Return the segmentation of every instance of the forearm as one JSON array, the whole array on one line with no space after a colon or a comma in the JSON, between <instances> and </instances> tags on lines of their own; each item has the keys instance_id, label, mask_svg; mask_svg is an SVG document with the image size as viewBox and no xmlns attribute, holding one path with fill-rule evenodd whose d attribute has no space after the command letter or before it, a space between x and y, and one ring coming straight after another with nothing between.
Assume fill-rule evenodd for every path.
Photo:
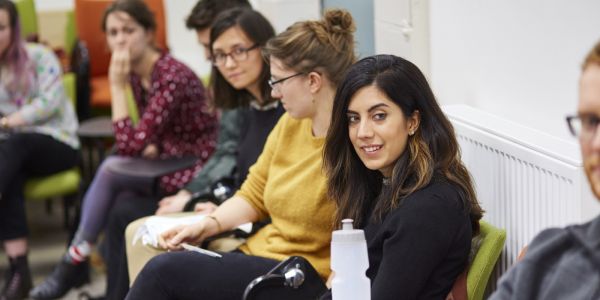
<instances>
[{"instance_id":1,"label":"forearm","mask_svg":"<svg viewBox=\"0 0 600 300\"><path fill-rule=\"evenodd\" d=\"M127 104L126 84L111 84L110 91L111 89L111 97L112 119L113 121L117 121L125 118L129 116Z\"/></svg>"},{"instance_id":2,"label":"forearm","mask_svg":"<svg viewBox=\"0 0 600 300\"><path fill-rule=\"evenodd\" d=\"M233 229L242 224L250 222L254 222L258 220L258 213L246 200L238 196L233 196L218 207L217 210L210 215L215 218L219 224L214 224L213 231L211 231L215 234L221 233L218 231L228 231ZM220 226L222 228L216 228ZM217 223L213 221L212 223Z\"/></svg>"},{"instance_id":3,"label":"forearm","mask_svg":"<svg viewBox=\"0 0 600 300\"><path fill-rule=\"evenodd\" d=\"M3 117L0 126L7 128L13 128L23 126L27 124L19 111L17 111L5 117Z\"/></svg>"}]
</instances>

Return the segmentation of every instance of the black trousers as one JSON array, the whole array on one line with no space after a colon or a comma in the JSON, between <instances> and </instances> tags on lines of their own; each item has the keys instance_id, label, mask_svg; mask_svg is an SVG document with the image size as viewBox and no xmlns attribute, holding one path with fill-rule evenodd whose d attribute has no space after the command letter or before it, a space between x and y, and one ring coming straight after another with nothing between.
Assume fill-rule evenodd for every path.
<instances>
[{"instance_id":1,"label":"black trousers","mask_svg":"<svg viewBox=\"0 0 600 300\"><path fill-rule=\"evenodd\" d=\"M193 299L197 300L206 299L216 300L221 299L242 299L243 293L246 287L253 279L266 273L277 265L279 261L262 257L250 256L239 252L223 253L223 258L216 258L195 252L187 251L180 251L161 254L149 261L138 276L126 299Z\"/></svg>"},{"instance_id":2,"label":"black trousers","mask_svg":"<svg viewBox=\"0 0 600 300\"><path fill-rule=\"evenodd\" d=\"M48 175L71 168L78 163L78 151L69 146L47 135L35 133L14 133L7 139L0 142L0 240L8 240L27 237L28 232L24 204L24 183L28 178Z\"/></svg>"},{"instance_id":3,"label":"black trousers","mask_svg":"<svg viewBox=\"0 0 600 300\"><path fill-rule=\"evenodd\" d=\"M158 207L158 202L161 196L152 197L141 195L137 195L133 192L127 192L119 195L110 213L105 233L106 251L105 259L107 268L107 276L106 299L115 300L120 300L124 299L129 289L129 278L126 254L125 235L126 227L132 222L140 218L154 214Z\"/></svg>"}]
</instances>

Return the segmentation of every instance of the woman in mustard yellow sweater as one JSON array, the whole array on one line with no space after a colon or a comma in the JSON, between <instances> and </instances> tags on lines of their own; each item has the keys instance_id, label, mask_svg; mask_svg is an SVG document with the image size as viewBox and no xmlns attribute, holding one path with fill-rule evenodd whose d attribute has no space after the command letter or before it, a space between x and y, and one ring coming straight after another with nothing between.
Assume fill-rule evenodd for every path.
<instances>
[{"instance_id":1,"label":"woman in mustard yellow sweater","mask_svg":"<svg viewBox=\"0 0 600 300\"><path fill-rule=\"evenodd\" d=\"M184 243L197 245L206 238L234 228L240 224L271 218L271 223L260 230L235 252L223 254L220 259L192 252L173 252L160 255L148 262L132 286L127 299L240 299L247 284L256 277L265 273L288 256L297 255L307 258L325 280L329 274L329 246L335 208L335 204L326 197L326 181L322 168L322 154L325 136L329 127L335 91L347 70L355 60L353 32L355 28L351 15L346 11L334 10L326 13L323 21L308 21L296 23L268 42L263 51L264 56L270 60L272 96L280 100L287 112L280 120L269 136L262 153L238 193L201 221L193 225L178 227L163 234L162 248L179 251ZM234 26L229 34L239 34Z\"/></svg>"}]
</instances>

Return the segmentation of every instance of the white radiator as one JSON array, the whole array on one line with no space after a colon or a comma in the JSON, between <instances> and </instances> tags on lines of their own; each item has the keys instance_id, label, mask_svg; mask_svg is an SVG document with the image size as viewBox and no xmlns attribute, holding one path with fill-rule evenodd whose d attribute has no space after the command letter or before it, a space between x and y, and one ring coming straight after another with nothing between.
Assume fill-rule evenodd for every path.
<instances>
[{"instance_id":1,"label":"white radiator","mask_svg":"<svg viewBox=\"0 0 600 300\"><path fill-rule=\"evenodd\" d=\"M507 235L505 247L495 272L490 279L490 289L495 289L496 282L502 274L514 263L519 252L538 233L545 228L585 222L598 214L600 206L592 195L582 168L578 145L576 139L569 141L558 139L533 129L527 128L465 105L450 105L443 108L453 125L462 150L462 158L474 179L480 203L486 211L484 219L497 227L506 229Z\"/></svg>"}]
</instances>

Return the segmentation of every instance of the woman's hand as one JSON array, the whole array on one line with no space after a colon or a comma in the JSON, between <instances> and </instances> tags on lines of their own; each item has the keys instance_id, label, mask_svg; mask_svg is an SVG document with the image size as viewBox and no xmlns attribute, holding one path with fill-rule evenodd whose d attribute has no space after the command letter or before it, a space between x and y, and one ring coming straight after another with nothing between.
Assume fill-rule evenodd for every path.
<instances>
[{"instance_id":1,"label":"woman's hand","mask_svg":"<svg viewBox=\"0 0 600 300\"><path fill-rule=\"evenodd\" d=\"M205 218L197 223L189 225L181 225L162 233L159 239L159 243L162 248L169 250L181 250L182 248L181 243L186 243L194 245L199 245L203 240L217 232L216 223L212 220L208 218Z\"/></svg>"},{"instance_id":2,"label":"woman's hand","mask_svg":"<svg viewBox=\"0 0 600 300\"><path fill-rule=\"evenodd\" d=\"M194 212L198 212L198 213L207 215L210 214L215 211L218 207L217 205L209 201L205 202L201 202L196 204L194 208Z\"/></svg>"},{"instance_id":3,"label":"woman's hand","mask_svg":"<svg viewBox=\"0 0 600 300\"><path fill-rule=\"evenodd\" d=\"M181 212L186 204L191 198L191 194L189 191L182 189L177 194L170 196L164 198L158 202L159 207L156 212L156 215L162 215L170 213Z\"/></svg>"},{"instance_id":4,"label":"woman's hand","mask_svg":"<svg viewBox=\"0 0 600 300\"><path fill-rule=\"evenodd\" d=\"M13 128L23 126L25 125L25 121L22 117L21 113L17 111L7 116L0 118L0 130L9 130Z\"/></svg>"},{"instance_id":5,"label":"woman's hand","mask_svg":"<svg viewBox=\"0 0 600 300\"><path fill-rule=\"evenodd\" d=\"M128 82L128 77L131 71L130 66L130 58L129 49L117 49L112 53L109 68L109 79L111 86L116 87L125 87Z\"/></svg>"},{"instance_id":6,"label":"woman's hand","mask_svg":"<svg viewBox=\"0 0 600 300\"><path fill-rule=\"evenodd\" d=\"M159 152L158 147L154 144L149 144L143 149L142 154L141 154L143 158L150 159L154 159L158 158Z\"/></svg>"}]
</instances>

